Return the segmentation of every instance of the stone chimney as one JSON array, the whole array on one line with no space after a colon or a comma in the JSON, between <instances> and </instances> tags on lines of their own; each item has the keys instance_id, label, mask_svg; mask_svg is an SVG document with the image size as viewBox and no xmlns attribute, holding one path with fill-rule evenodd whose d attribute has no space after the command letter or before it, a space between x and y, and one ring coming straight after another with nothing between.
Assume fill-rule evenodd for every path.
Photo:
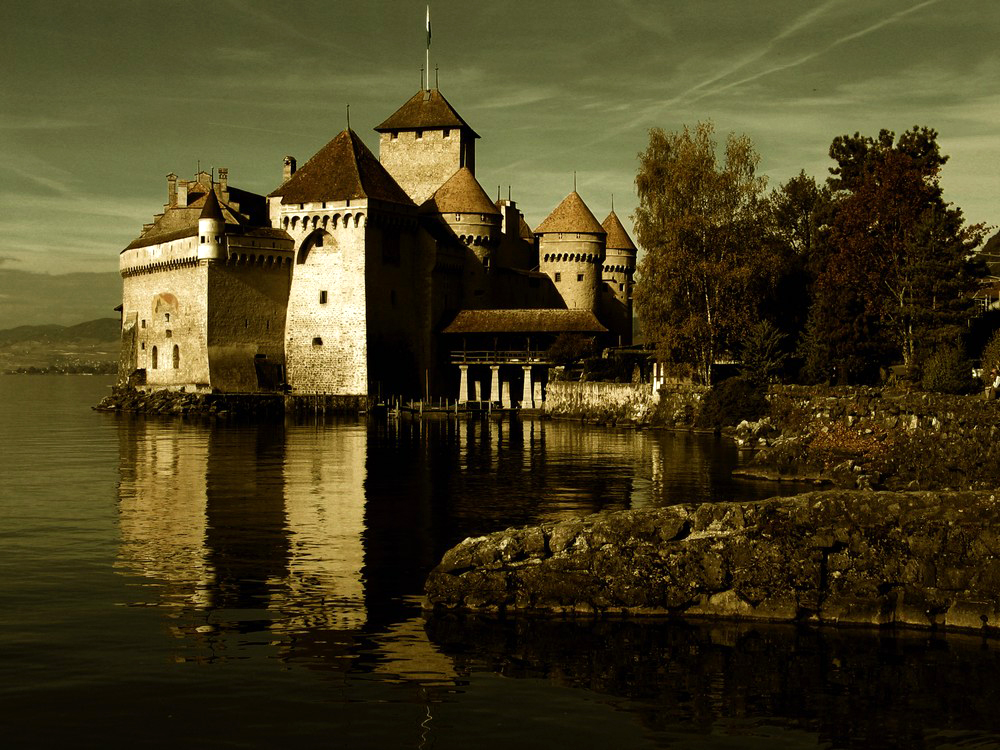
<instances>
[{"instance_id":1,"label":"stone chimney","mask_svg":"<svg viewBox=\"0 0 1000 750\"><path fill-rule=\"evenodd\" d=\"M174 173L167 174L168 198L168 207L175 207L177 204L177 182L178 176Z\"/></svg>"},{"instance_id":2,"label":"stone chimney","mask_svg":"<svg viewBox=\"0 0 1000 750\"><path fill-rule=\"evenodd\" d=\"M176 206L185 207L188 205L188 190L189 180L179 180L177 184Z\"/></svg>"},{"instance_id":3,"label":"stone chimney","mask_svg":"<svg viewBox=\"0 0 1000 750\"><path fill-rule=\"evenodd\" d=\"M292 156L286 156L284 158L283 182L285 182L295 173L297 166L296 159Z\"/></svg>"},{"instance_id":4,"label":"stone chimney","mask_svg":"<svg viewBox=\"0 0 1000 750\"><path fill-rule=\"evenodd\" d=\"M221 192L225 193L228 192L228 168L220 167L218 170L218 183L220 187Z\"/></svg>"}]
</instances>

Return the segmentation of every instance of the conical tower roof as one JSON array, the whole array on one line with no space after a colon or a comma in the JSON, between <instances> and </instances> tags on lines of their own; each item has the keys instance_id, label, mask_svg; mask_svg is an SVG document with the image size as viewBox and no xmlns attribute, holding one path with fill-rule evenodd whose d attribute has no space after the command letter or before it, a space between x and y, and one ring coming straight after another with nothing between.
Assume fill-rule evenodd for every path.
<instances>
[{"instance_id":1,"label":"conical tower roof","mask_svg":"<svg viewBox=\"0 0 1000 750\"><path fill-rule=\"evenodd\" d=\"M576 191L574 189L533 232L539 234L558 232L569 232L597 234L602 235L607 233Z\"/></svg>"},{"instance_id":2,"label":"conical tower roof","mask_svg":"<svg viewBox=\"0 0 1000 750\"><path fill-rule=\"evenodd\" d=\"M269 195L273 197L280 196L283 204L368 198L407 205L414 205L409 197L353 130L348 129L343 131L327 144L311 158L284 183Z\"/></svg>"},{"instance_id":3,"label":"conical tower roof","mask_svg":"<svg viewBox=\"0 0 1000 750\"><path fill-rule=\"evenodd\" d=\"M463 166L437 190L420 208L424 211L439 213L463 213L500 215L500 212L477 180L469 168Z\"/></svg>"},{"instance_id":4,"label":"conical tower roof","mask_svg":"<svg viewBox=\"0 0 1000 750\"><path fill-rule=\"evenodd\" d=\"M626 251L636 253L637 249L616 213L613 209L601 225L607 233L606 246L607 251L613 250Z\"/></svg>"},{"instance_id":5,"label":"conical tower roof","mask_svg":"<svg viewBox=\"0 0 1000 750\"><path fill-rule=\"evenodd\" d=\"M464 120L437 89L419 91L385 121L375 128L376 132L441 128L457 128L466 129L474 138L480 138Z\"/></svg>"},{"instance_id":6,"label":"conical tower roof","mask_svg":"<svg viewBox=\"0 0 1000 750\"><path fill-rule=\"evenodd\" d=\"M221 221L225 220L218 198L212 186L208 190L199 218L200 219L212 219Z\"/></svg>"}]
</instances>

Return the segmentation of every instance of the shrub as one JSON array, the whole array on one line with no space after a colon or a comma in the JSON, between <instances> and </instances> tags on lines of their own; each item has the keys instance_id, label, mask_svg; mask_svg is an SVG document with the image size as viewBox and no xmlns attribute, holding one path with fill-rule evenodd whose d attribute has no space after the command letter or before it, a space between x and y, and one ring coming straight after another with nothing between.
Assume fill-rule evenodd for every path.
<instances>
[{"instance_id":1,"label":"shrub","mask_svg":"<svg viewBox=\"0 0 1000 750\"><path fill-rule=\"evenodd\" d=\"M741 342L742 369L741 374L746 378L761 383L772 382L784 367L789 355L782 349L786 337L774 324L767 320L763 320L749 327Z\"/></svg>"},{"instance_id":2,"label":"shrub","mask_svg":"<svg viewBox=\"0 0 1000 750\"><path fill-rule=\"evenodd\" d=\"M941 348L929 357L924 363L921 384L924 390L941 393L956 394L968 393L972 389L971 363L959 348L948 346Z\"/></svg>"},{"instance_id":3,"label":"shrub","mask_svg":"<svg viewBox=\"0 0 1000 750\"><path fill-rule=\"evenodd\" d=\"M984 382L989 382L989 375L993 368L1000 368L1000 330L994 333L985 346L982 352L981 361L982 375Z\"/></svg>"},{"instance_id":4,"label":"shrub","mask_svg":"<svg viewBox=\"0 0 1000 750\"><path fill-rule=\"evenodd\" d=\"M713 386L703 399L697 421L698 427L715 428L735 425L744 420L757 421L768 413L769 406L766 397L765 386L746 377L735 377L723 381Z\"/></svg>"}]
</instances>

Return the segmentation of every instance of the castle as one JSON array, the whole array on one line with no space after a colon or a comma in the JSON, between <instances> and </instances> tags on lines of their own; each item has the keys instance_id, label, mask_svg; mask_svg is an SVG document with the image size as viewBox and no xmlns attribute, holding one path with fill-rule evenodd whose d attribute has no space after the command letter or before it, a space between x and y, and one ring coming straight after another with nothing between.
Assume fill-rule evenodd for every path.
<instances>
[{"instance_id":1,"label":"castle","mask_svg":"<svg viewBox=\"0 0 1000 750\"><path fill-rule=\"evenodd\" d=\"M477 135L436 88L419 91L379 126L379 157L374 156L354 131L345 129L298 169L295 158L285 157L282 183L266 197L230 187L228 169L218 169L218 179L202 170L190 181L167 175L167 204L119 256L123 280L121 376L142 387L245 393L284 389L292 395L361 398L400 394L538 405L551 363L546 350L561 335L596 338L606 345L631 343L631 293L637 250L614 211L600 223L574 189L533 232L512 199L492 200L475 177Z\"/></svg>"}]
</instances>

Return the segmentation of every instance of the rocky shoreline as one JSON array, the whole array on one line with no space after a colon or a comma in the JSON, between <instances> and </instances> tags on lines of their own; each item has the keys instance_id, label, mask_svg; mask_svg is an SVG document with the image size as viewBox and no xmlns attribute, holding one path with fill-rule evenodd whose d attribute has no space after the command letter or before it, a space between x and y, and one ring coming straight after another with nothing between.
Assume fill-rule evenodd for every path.
<instances>
[{"instance_id":1,"label":"rocky shoreline","mask_svg":"<svg viewBox=\"0 0 1000 750\"><path fill-rule=\"evenodd\" d=\"M218 419L241 417L266 418L280 418L284 412L283 396L276 394L263 394L241 395L162 390L144 391L128 387L116 386L109 395L92 408L97 411L135 413L140 414L203 417Z\"/></svg>"},{"instance_id":2,"label":"rocky shoreline","mask_svg":"<svg viewBox=\"0 0 1000 750\"><path fill-rule=\"evenodd\" d=\"M506 531L466 540L449 551L428 577L425 590L428 609L502 614L527 613L566 616L675 616L878 626L891 625L1000 634L1000 503L992 492L902 493L834 490L755 502L673 506L659 509L626 511Z\"/></svg>"}]
</instances>

